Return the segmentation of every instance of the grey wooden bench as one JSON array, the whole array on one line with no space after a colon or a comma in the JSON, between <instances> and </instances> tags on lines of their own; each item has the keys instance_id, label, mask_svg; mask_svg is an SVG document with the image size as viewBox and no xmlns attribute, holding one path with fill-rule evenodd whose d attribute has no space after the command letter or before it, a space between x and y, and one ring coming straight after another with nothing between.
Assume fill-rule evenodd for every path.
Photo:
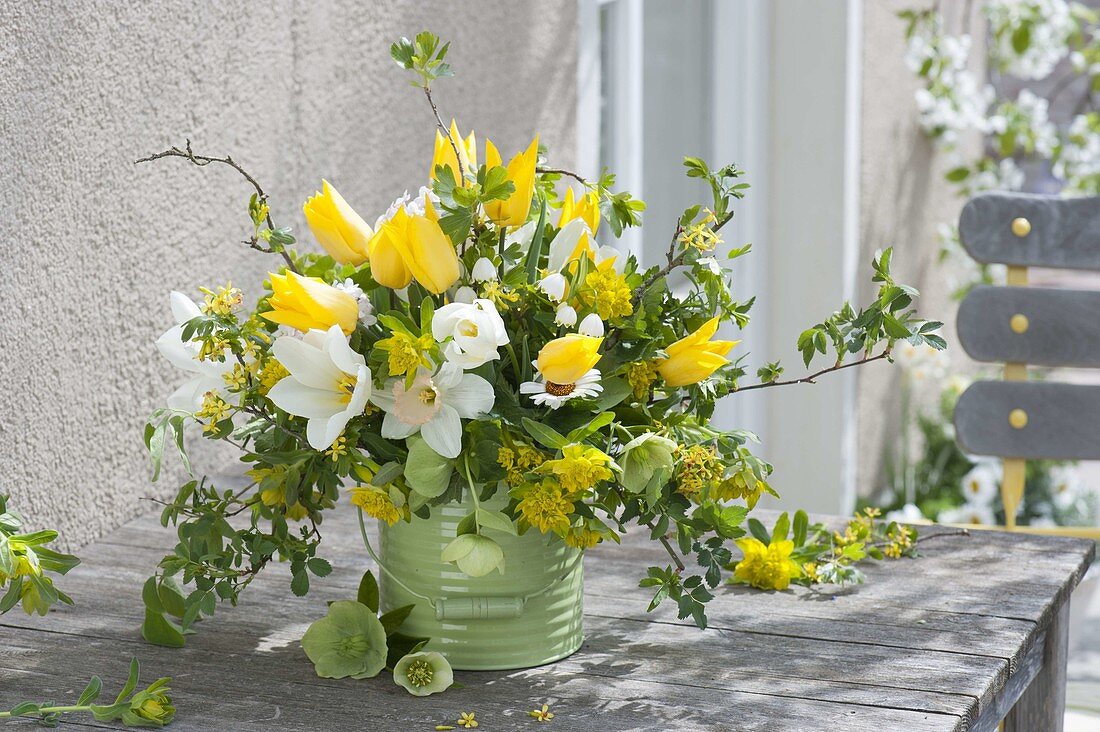
<instances>
[{"instance_id":1,"label":"grey wooden bench","mask_svg":"<svg viewBox=\"0 0 1100 732\"><path fill-rule=\"evenodd\" d=\"M464 687L426 698L412 698L385 676L363 681L319 679L297 643L309 622L323 614L326 600L353 598L362 572L368 566L351 509L339 505L326 520L325 554L337 568L304 599L291 596L288 571L279 566L255 582L238 608L224 608L179 650L148 646L139 637L141 584L175 537L151 516L139 518L81 552L85 561L60 583L77 601L38 619L12 612L0 618L0 708L26 697L73 700L92 673L121 684L130 656L142 659L145 679L171 674L178 708L177 730L432 730L436 724L453 724L460 711L474 711L482 729L641 730L992 731L1005 714L1010 731L1045 732L1062 729L1068 598L1094 556L1094 543L1085 540L923 527L922 556L869 567L867 584L849 589L763 593L737 587L724 588L709 609L711 628L703 632L678 620L670 607L646 615L647 593L636 586L647 563L665 563L659 549L640 536L626 539L624 547L596 548L586 559L586 642L576 655L550 666L514 672L457 672ZM546 703L557 716L544 726L525 713Z\"/></svg>"}]
</instances>

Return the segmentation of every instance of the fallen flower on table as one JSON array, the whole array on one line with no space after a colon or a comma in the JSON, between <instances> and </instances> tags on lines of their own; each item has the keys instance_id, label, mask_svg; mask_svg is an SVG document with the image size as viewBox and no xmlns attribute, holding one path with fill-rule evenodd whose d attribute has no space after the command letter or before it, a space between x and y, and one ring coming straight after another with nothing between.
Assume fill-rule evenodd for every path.
<instances>
[{"instance_id":1,"label":"fallen flower on table","mask_svg":"<svg viewBox=\"0 0 1100 732\"><path fill-rule=\"evenodd\" d=\"M458 725L468 729L478 727L479 725L475 718L475 712L462 712L457 722Z\"/></svg>"},{"instance_id":2,"label":"fallen flower on table","mask_svg":"<svg viewBox=\"0 0 1100 732\"><path fill-rule=\"evenodd\" d=\"M550 712L547 704L543 704L541 709L530 710L527 714L540 722L546 722L552 720L555 716L553 712Z\"/></svg>"}]
</instances>

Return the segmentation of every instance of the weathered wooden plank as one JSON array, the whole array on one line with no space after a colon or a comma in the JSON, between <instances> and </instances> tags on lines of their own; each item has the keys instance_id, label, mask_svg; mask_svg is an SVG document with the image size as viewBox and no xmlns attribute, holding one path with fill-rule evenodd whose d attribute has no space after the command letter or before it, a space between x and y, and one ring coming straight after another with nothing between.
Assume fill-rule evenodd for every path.
<instances>
[{"instance_id":1,"label":"weathered wooden plank","mask_svg":"<svg viewBox=\"0 0 1100 732\"><path fill-rule=\"evenodd\" d=\"M958 441L965 450L974 454L1033 459L1071 460L1100 458L1100 386L1061 383L984 381L974 383L961 395L955 408L954 419Z\"/></svg>"},{"instance_id":2,"label":"weathered wooden plank","mask_svg":"<svg viewBox=\"0 0 1100 732\"><path fill-rule=\"evenodd\" d=\"M961 212L959 228L960 239L970 255L978 262L1077 269L1100 269L1100 198L1065 198L1030 194L993 192L980 194L969 201ZM1012 222L1018 218L1026 218L1031 230L1024 236L1019 236L1013 229Z\"/></svg>"},{"instance_id":3,"label":"weathered wooden plank","mask_svg":"<svg viewBox=\"0 0 1100 732\"><path fill-rule=\"evenodd\" d=\"M555 729L592 730L592 715L599 715L598 729L614 730L677 729L704 730L727 728L733 719L754 729L784 730L811 729L817 724L836 729L865 730L883 729L960 730L957 716L789 698L770 693L746 693L704 685L709 676L696 673L687 684L661 678L666 667L650 668L647 658L624 648L610 647L593 663L564 662L541 668L512 672L460 674L466 687L437 696L413 700L386 679L363 681L318 679L298 649L277 649L261 662L252 652L216 654L189 649L173 650L95 640L82 644L83 653L64 669L64 676L83 677L98 667L113 675L124 674L125 654L134 649L154 658L151 669L182 668L174 683L181 717L176 729L270 729L277 718L278 729L416 729L454 719L460 710L476 710L483 724L529 724L525 710L549 702L556 712ZM21 660L25 667L56 674L60 669L38 668L60 652L54 634L29 632L34 641L25 645ZM56 688L67 693L75 686L71 680ZM710 660L718 667L726 663L719 653ZM649 673L658 679L635 678ZM11 677L0 670L0 681Z\"/></svg>"},{"instance_id":4,"label":"weathered wooden plank","mask_svg":"<svg viewBox=\"0 0 1100 732\"><path fill-rule=\"evenodd\" d=\"M1041 666L1037 674L1004 720L1004 732L1026 732L1030 730L1048 730L1052 732L1062 732L1065 712L1066 677L1068 654L1069 604L1065 602L1047 629L1042 647L1042 657Z\"/></svg>"},{"instance_id":5,"label":"weathered wooden plank","mask_svg":"<svg viewBox=\"0 0 1100 732\"><path fill-rule=\"evenodd\" d=\"M1100 292L1026 287L1004 287L980 286L973 289L960 304L957 317L958 338L965 351L975 360L985 362L1012 362L1051 366L1082 367L1099 367L1100 361Z\"/></svg>"}]
</instances>

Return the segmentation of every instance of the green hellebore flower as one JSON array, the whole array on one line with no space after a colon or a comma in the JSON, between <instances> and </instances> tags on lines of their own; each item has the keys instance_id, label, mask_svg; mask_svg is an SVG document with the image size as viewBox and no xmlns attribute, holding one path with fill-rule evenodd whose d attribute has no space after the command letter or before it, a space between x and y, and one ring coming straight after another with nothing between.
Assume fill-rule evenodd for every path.
<instances>
[{"instance_id":1,"label":"green hellebore flower","mask_svg":"<svg viewBox=\"0 0 1100 732\"><path fill-rule=\"evenodd\" d=\"M311 625L302 638L301 644L306 654L313 663L318 676L328 678L340 678L351 677L357 679L369 678L378 674L385 666L387 654L386 631L374 612L361 603L354 601L335 601L329 605L328 614Z\"/></svg>"},{"instance_id":2,"label":"green hellebore flower","mask_svg":"<svg viewBox=\"0 0 1100 732\"><path fill-rule=\"evenodd\" d=\"M656 434L647 432L628 442L624 447L624 452L620 460L623 470L622 483L632 494L644 494L652 481L658 489L671 478L674 466L673 453L677 446L674 441Z\"/></svg>"},{"instance_id":3,"label":"green hellebore flower","mask_svg":"<svg viewBox=\"0 0 1100 732\"><path fill-rule=\"evenodd\" d=\"M424 696L444 691L453 684L453 672L446 658L438 652L416 652L404 656L394 665L394 681L415 696Z\"/></svg>"}]
</instances>

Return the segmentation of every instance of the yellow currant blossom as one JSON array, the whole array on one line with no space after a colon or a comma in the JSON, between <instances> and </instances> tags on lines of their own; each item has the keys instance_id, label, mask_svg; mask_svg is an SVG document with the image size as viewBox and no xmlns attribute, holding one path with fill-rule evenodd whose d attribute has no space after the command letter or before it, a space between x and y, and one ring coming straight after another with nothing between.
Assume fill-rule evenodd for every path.
<instances>
[{"instance_id":1,"label":"yellow currant blossom","mask_svg":"<svg viewBox=\"0 0 1100 732\"><path fill-rule=\"evenodd\" d=\"M226 351L230 346L229 341L217 332L210 335L202 337L201 340L199 351L196 357L198 361L224 361L224 356Z\"/></svg>"},{"instance_id":2,"label":"yellow currant blossom","mask_svg":"<svg viewBox=\"0 0 1100 732\"><path fill-rule=\"evenodd\" d=\"M340 435L325 452L334 462L339 460L340 457L349 453L346 437Z\"/></svg>"},{"instance_id":3,"label":"yellow currant blossom","mask_svg":"<svg viewBox=\"0 0 1100 732\"><path fill-rule=\"evenodd\" d=\"M711 251L724 240L711 228L718 221L713 211L707 210L704 218L700 221L684 228L679 237L679 241L683 246L693 248L700 251Z\"/></svg>"},{"instance_id":4,"label":"yellow currant blossom","mask_svg":"<svg viewBox=\"0 0 1100 732\"><path fill-rule=\"evenodd\" d=\"M711 319L694 332L670 345L665 348L668 358L660 360L658 368L667 385L671 387L678 387L698 383L729 362L724 356L740 341L710 340L717 330L719 321L716 317Z\"/></svg>"},{"instance_id":5,"label":"yellow currant blossom","mask_svg":"<svg viewBox=\"0 0 1100 732\"><path fill-rule=\"evenodd\" d=\"M270 321L291 327L303 332L315 329L327 331L332 325L339 325L345 334L350 334L355 328L359 315L359 306L356 298L315 278L304 277L289 271L284 274L269 273L269 278L274 292L267 301L272 310L259 314Z\"/></svg>"},{"instance_id":6,"label":"yellow currant blossom","mask_svg":"<svg viewBox=\"0 0 1100 732\"><path fill-rule=\"evenodd\" d=\"M516 155L507 165L507 179L514 184L515 190L507 199L490 201L484 204L485 212L494 223L501 227L518 227L525 223L529 213L534 190L535 175L538 152L538 138L537 134L526 150ZM501 156L491 141L486 138L486 165L491 168L502 164Z\"/></svg>"},{"instance_id":7,"label":"yellow currant blossom","mask_svg":"<svg viewBox=\"0 0 1100 732\"><path fill-rule=\"evenodd\" d=\"M386 491L373 486L357 486L350 489L352 504L362 509L364 513L374 518L385 522L391 526L401 519L401 513Z\"/></svg>"},{"instance_id":8,"label":"yellow currant blossom","mask_svg":"<svg viewBox=\"0 0 1100 732\"><path fill-rule=\"evenodd\" d=\"M287 468L285 465L274 465L269 467L257 467L245 472L249 477L261 487L260 498L263 504L272 508L284 508L284 512L287 518L296 521L304 519L308 515L308 511L299 501L291 506L286 505L286 493L285 476ZM267 483L268 487L263 489L263 483Z\"/></svg>"},{"instance_id":9,"label":"yellow currant blossom","mask_svg":"<svg viewBox=\"0 0 1100 732\"><path fill-rule=\"evenodd\" d=\"M528 715L540 722L544 722L552 720L555 716L553 712L550 712L547 704L543 704L541 709L532 710L528 712Z\"/></svg>"},{"instance_id":10,"label":"yellow currant blossom","mask_svg":"<svg viewBox=\"0 0 1100 732\"><path fill-rule=\"evenodd\" d=\"M203 426L203 431L208 433L217 431L217 424L231 416L231 406L214 391L208 391L204 396L201 408L194 414L196 418L208 421Z\"/></svg>"},{"instance_id":11,"label":"yellow currant blossom","mask_svg":"<svg viewBox=\"0 0 1100 732\"><path fill-rule=\"evenodd\" d=\"M275 358L269 358L264 364L260 372L260 385L259 387L260 393L266 395L274 385L284 378L290 375L288 370Z\"/></svg>"},{"instance_id":12,"label":"yellow currant blossom","mask_svg":"<svg viewBox=\"0 0 1100 732\"><path fill-rule=\"evenodd\" d=\"M426 353L434 346L434 341L429 333L416 338L408 333L400 332L395 332L388 338L380 340L376 343L376 348L388 353L388 368L391 375L402 375L415 371L418 367L431 368L431 362Z\"/></svg>"},{"instance_id":13,"label":"yellow currant blossom","mask_svg":"<svg viewBox=\"0 0 1100 732\"><path fill-rule=\"evenodd\" d=\"M509 309L509 305L518 301L520 297L519 293L510 290L498 281L492 280L482 284L481 289L481 298L491 300L499 311L505 311Z\"/></svg>"},{"instance_id":14,"label":"yellow currant blossom","mask_svg":"<svg viewBox=\"0 0 1100 732\"><path fill-rule=\"evenodd\" d=\"M589 191L582 196L578 202L575 198L572 188L568 188L565 194L561 211L557 225L559 229L571 221L578 218L584 220L592 235L596 235L600 222L599 199L598 191L593 190Z\"/></svg>"},{"instance_id":15,"label":"yellow currant blossom","mask_svg":"<svg viewBox=\"0 0 1100 732\"><path fill-rule=\"evenodd\" d=\"M679 445L674 452L674 456L677 466L677 475L678 491L682 494L691 496L700 493L703 489L711 486L721 479L724 469L718 460L716 447L706 445L693 445L689 446Z\"/></svg>"},{"instance_id":16,"label":"yellow currant blossom","mask_svg":"<svg viewBox=\"0 0 1100 732\"><path fill-rule=\"evenodd\" d=\"M751 509L755 507L760 498L767 489L767 483L757 479L753 480L753 488L749 487L741 472L720 481L711 489L711 497L717 500L728 500L745 499L747 506Z\"/></svg>"},{"instance_id":17,"label":"yellow currant blossom","mask_svg":"<svg viewBox=\"0 0 1100 732\"><path fill-rule=\"evenodd\" d=\"M202 311L208 315L230 315L243 301L243 295L241 290L233 287L231 283L228 283L216 291L211 290L205 287L199 287L200 291L206 296Z\"/></svg>"},{"instance_id":18,"label":"yellow currant blossom","mask_svg":"<svg viewBox=\"0 0 1100 732\"><path fill-rule=\"evenodd\" d=\"M736 541L745 556L736 566L733 577L759 589L770 590L784 590L789 586L791 579L802 577L802 570L798 563L790 559L794 546L793 540L773 541L767 546L755 538L744 538Z\"/></svg>"},{"instance_id":19,"label":"yellow currant blossom","mask_svg":"<svg viewBox=\"0 0 1100 732\"><path fill-rule=\"evenodd\" d=\"M657 364L654 360L627 363L625 376L628 383L631 387L634 398L639 401L644 400L648 397L651 387L658 374Z\"/></svg>"},{"instance_id":20,"label":"yellow currant blossom","mask_svg":"<svg viewBox=\"0 0 1100 732\"><path fill-rule=\"evenodd\" d=\"M904 555L913 548L917 534L915 529L901 525L897 525L894 529L888 531L886 535L888 543L883 549L883 553L890 558L897 559Z\"/></svg>"},{"instance_id":21,"label":"yellow currant blossom","mask_svg":"<svg viewBox=\"0 0 1100 732\"><path fill-rule=\"evenodd\" d=\"M581 444L573 444L565 447L562 452L564 457L543 463L539 468L540 473L553 472L567 496L571 497L592 489L598 482L612 479L612 472L610 468L611 458L598 449Z\"/></svg>"},{"instance_id":22,"label":"yellow currant blossom","mask_svg":"<svg viewBox=\"0 0 1100 732\"><path fill-rule=\"evenodd\" d=\"M602 535L598 532L585 526L570 528L564 539L565 544L571 547L583 549L588 549L593 547L603 539Z\"/></svg>"},{"instance_id":23,"label":"yellow currant blossom","mask_svg":"<svg viewBox=\"0 0 1100 732\"><path fill-rule=\"evenodd\" d=\"M237 392L245 390L248 386L257 368L257 364L253 362L250 366L245 366L239 363L234 364L233 369L222 374L223 380L230 391Z\"/></svg>"},{"instance_id":24,"label":"yellow currant blossom","mask_svg":"<svg viewBox=\"0 0 1100 732\"><path fill-rule=\"evenodd\" d=\"M551 481L545 480L540 483L528 485L517 507L523 517L533 526L543 533L551 532L563 534L569 529L569 516L574 510L574 504L563 496L561 489Z\"/></svg>"},{"instance_id":25,"label":"yellow currant blossom","mask_svg":"<svg viewBox=\"0 0 1100 732\"><path fill-rule=\"evenodd\" d=\"M585 285L591 291L585 293L582 299L596 309L601 319L606 320L628 316L633 313L632 292L626 282L625 276L616 272L613 267L614 260L608 259L598 265L595 271L590 272L585 279Z\"/></svg>"},{"instance_id":26,"label":"yellow currant blossom","mask_svg":"<svg viewBox=\"0 0 1100 732\"><path fill-rule=\"evenodd\" d=\"M476 721L474 712L462 712L457 722L458 725L468 729L478 727L479 723Z\"/></svg>"}]
</instances>

